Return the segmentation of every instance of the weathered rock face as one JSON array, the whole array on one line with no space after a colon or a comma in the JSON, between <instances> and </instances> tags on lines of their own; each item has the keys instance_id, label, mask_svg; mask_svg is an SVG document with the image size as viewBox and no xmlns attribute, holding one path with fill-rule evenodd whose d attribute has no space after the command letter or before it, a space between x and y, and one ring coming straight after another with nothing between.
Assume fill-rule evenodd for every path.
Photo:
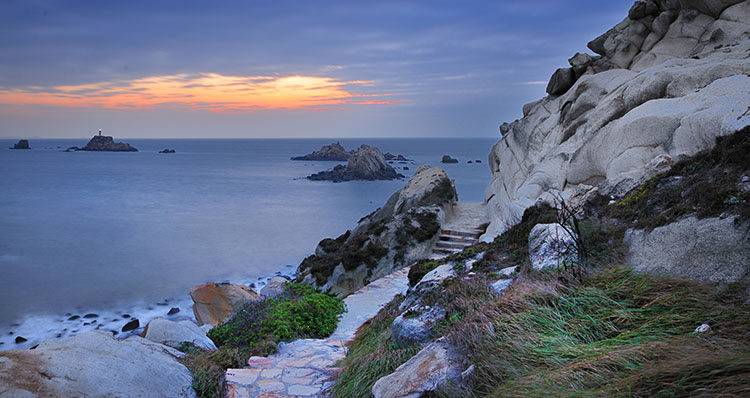
<instances>
[{"instance_id":1,"label":"weathered rock face","mask_svg":"<svg viewBox=\"0 0 750 398\"><path fill-rule=\"evenodd\" d=\"M13 145L14 146L9 149L30 149L29 142L28 140L22 139L23 140L19 140L19 142Z\"/></svg>"},{"instance_id":2,"label":"weathered rock face","mask_svg":"<svg viewBox=\"0 0 750 398\"><path fill-rule=\"evenodd\" d=\"M347 161L354 151L349 152L338 142L323 146L320 150L319 150L303 156L292 157L291 160L326 161Z\"/></svg>"},{"instance_id":3,"label":"weathered rock face","mask_svg":"<svg viewBox=\"0 0 750 398\"><path fill-rule=\"evenodd\" d=\"M523 211L540 200L552 203L558 194L567 200L581 184L595 187L604 195L622 195L670 164L714 145L716 137L730 134L750 124L750 0L687 1L660 0L638 2L624 21L588 45L598 56L578 54L569 61L576 80L567 91L524 106L522 119L501 126L503 136L490 153L489 164L494 177L484 196L492 222L483 240L490 240L520 221Z\"/></svg>"},{"instance_id":4,"label":"weathered rock face","mask_svg":"<svg viewBox=\"0 0 750 398\"><path fill-rule=\"evenodd\" d=\"M317 173L306 178L313 180L329 180L335 182L339 182L357 180L390 180L400 178L404 178L404 176L396 172L387 162L385 158L378 148L362 145L348 160L347 166L339 165L330 170Z\"/></svg>"},{"instance_id":5,"label":"weathered rock face","mask_svg":"<svg viewBox=\"0 0 750 398\"><path fill-rule=\"evenodd\" d=\"M151 396L174 397L196 397L191 385L192 377L188 369L174 358L184 355L178 351L139 337L132 337L122 341L116 340L109 333L90 331L73 337L53 342L43 342L35 350L14 350L0 352L0 394L5 397L76 397L80 396L101 397L142 397Z\"/></svg>"},{"instance_id":6,"label":"weathered rock face","mask_svg":"<svg viewBox=\"0 0 750 398\"><path fill-rule=\"evenodd\" d=\"M138 150L126 143L118 142L114 142L113 137L109 136L103 136L97 135L90 140L85 147L78 149L84 151L104 151L127 152L137 152Z\"/></svg>"},{"instance_id":7,"label":"weathered rock face","mask_svg":"<svg viewBox=\"0 0 750 398\"><path fill-rule=\"evenodd\" d=\"M212 340L206 336L206 333L190 320L186 320L177 322L161 318L155 318L149 322L142 334L145 339L175 348L179 347L184 342L192 343L196 347L206 350L216 350L216 347Z\"/></svg>"},{"instance_id":8,"label":"weathered rock face","mask_svg":"<svg viewBox=\"0 0 750 398\"><path fill-rule=\"evenodd\" d=\"M528 237L530 261L533 269L554 268L562 264L566 261L575 261L576 252L575 241L572 235L559 224L537 224L532 229Z\"/></svg>"},{"instance_id":9,"label":"weathered rock face","mask_svg":"<svg viewBox=\"0 0 750 398\"><path fill-rule=\"evenodd\" d=\"M439 168L421 166L402 189L393 194L381 208L360 220L356 227L335 239L326 239L320 242L313 255L305 259L297 269L297 279L344 297L371 281L386 275L420 258L426 257L433 242L437 238L441 224L457 199L455 188L445 171Z\"/></svg>"},{"instance_id":10,"label":"weathered rock face","mask_svg":"<svg viewBox=\"0 0 750 398\"><path fill-rule=\"evenodd\" d=\"M625 241L629 248L626 261L640 271L713 283L728 283L746 280L750 280L750 237L748 233L749 225L735 225L735 217L698 219L692 216L673 223L648 231L631 229L626 232Z\"/></svg>"},{"instance_id":11,"label":"weathered rock face","mask_svg":"<svg viewBox=\"0 0 750 398\"><path fill-rule=\"evenodd\" d=\"M372 392L375 398L420 398L425 392L434 391L439 387L448 383L457 383L461 377L460 358L445 340L440 339L424 347L419 353L400 366L391 374L380 379L373 385Z\"/></svg>"},{"instance_id":12,"label":"weathered rock face","mask_svg":"<svg viewBox=\"0 0 750 398\"><path fill-rule=\"evenodd\" d=\"M208 324L215 326L228 319L231 315L234 307L244 302L258 300L259 296L254 290L246 286L238 285L230 283L207 283L195 287L191 290L190 295L194 302L193 311L196 319L200 325Z\"/></svg>"}]
</instances>

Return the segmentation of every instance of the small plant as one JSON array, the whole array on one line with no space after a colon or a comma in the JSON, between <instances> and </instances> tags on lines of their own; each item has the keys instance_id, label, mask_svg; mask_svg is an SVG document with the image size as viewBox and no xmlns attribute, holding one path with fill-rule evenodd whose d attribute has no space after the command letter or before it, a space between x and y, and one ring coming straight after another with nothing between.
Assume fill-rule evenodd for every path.
<instances>
[{"instance_id":1,"label":"small plant","mask_svg":"<svg viewBox=\"0 0 750 398\"><path fill-rule=\"evenodd\" d=\"M441 264L439 261L431 260L420 260L410 268L408 275L409 283L410 286L414 286L428 273L439 266Z\"/></svg>"}]
</instances>

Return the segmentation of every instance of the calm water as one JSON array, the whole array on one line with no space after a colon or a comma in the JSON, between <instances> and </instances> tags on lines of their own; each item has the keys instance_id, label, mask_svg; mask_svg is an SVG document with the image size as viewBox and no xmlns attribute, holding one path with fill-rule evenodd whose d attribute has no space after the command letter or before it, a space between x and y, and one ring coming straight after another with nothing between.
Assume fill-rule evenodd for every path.
<instances>
[{"instance_id":1,"label":"calm water","mask_svg":"<svg viewBox=\"0 0 750 398\"><path fill-rule=\"evenodd\" d=\"M83 140L31 140L32 151L6 150L14 141L0 139L0 344L0 349L26 347L44 338L64 337L88 329L118 330L124 324L123 311L144 321L155 316L163 316L170 307L180 307L179 316L192 316L188 292L192 286L208 281L256 282L277 272L291 274L302 259L311 253L320 239L341 234L382 203L406 181L329 183L307 181L305 176L331 167L337 163L289 161L290 157L312 152L332 140L126 140L141 151L137 153L65 153L58 149L87 143ZM460 201L481 201L491 176L485 160L495 139L427 140L406 139L396 140L340 140L348 149L367 143L414 160L401 173L408 177L422 164L438 165L443 153L461 159L458 165L442 165L456 182ZM97 313L96 323L84 325L93 319L68 321L69 316ZM17 345L12 340L20 334L30 342ZM162 148L175 148L177 154L157 154ZM467 164L469 160L482 159L482 164Z\"/></svg>"}]
</instances>

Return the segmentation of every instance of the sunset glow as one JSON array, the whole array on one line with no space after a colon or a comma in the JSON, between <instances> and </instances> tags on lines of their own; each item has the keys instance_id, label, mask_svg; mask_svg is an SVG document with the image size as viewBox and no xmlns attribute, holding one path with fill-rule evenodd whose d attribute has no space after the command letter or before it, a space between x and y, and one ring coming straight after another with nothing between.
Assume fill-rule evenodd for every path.
<instances>
[{"instance_id":1,"label":"sunset glow","mask_svg":"<svg viewBox=\"0 0 750 398\"><path fill-rule=\"evenodd\" d=\"M236 112L247 112L277 109L302 109L319 110L326 106L351 104L358 105L393 105L401 101L389 99L387 94L360 94L353 91L357 87L373 86L372 81L341 81L329 77L299 76L272 77L266 76L232 76L210 73L196 74L179 74L164 76L156 76L124 81L101 82L88 84L50 87L29 87L21 89L0 90L0 104L16 106L32 106L37 105L53 107L103 109L139 109L170 108L196 110L206 110L219 113Z\"/></svg>"}]
</instances>

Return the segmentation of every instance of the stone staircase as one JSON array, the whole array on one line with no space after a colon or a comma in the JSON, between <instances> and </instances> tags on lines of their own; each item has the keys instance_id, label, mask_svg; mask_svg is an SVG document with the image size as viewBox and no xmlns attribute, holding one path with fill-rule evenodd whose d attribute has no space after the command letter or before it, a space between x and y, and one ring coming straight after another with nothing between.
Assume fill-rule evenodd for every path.
<instances>
[{"instance_id":1,"label":"stone staircase","mask_svg":"<svg viewBox=\"0 0 750 398\"><path fill-rule=\"evenodd\" d=\"M478 229L455 230L447 229L443 229L433 249L433 255L449 255L460 252L465 248L476 244L483 231Z\"/></svg>"},{"instance_id":2,"label":"stone staircase","mask_svg":"<svg viewBox=\"0 0 750 398\"><path fill-rule=\"evenodd\" d=\"M479 242L479 238L484 232L483 225L489 222L484 203L475 203L459 202L454 205L451 216L447 219L439 236L432 250L432 258L438 258L461 252L465 248L473 245Z\"/></svg>"}]
</instances>

